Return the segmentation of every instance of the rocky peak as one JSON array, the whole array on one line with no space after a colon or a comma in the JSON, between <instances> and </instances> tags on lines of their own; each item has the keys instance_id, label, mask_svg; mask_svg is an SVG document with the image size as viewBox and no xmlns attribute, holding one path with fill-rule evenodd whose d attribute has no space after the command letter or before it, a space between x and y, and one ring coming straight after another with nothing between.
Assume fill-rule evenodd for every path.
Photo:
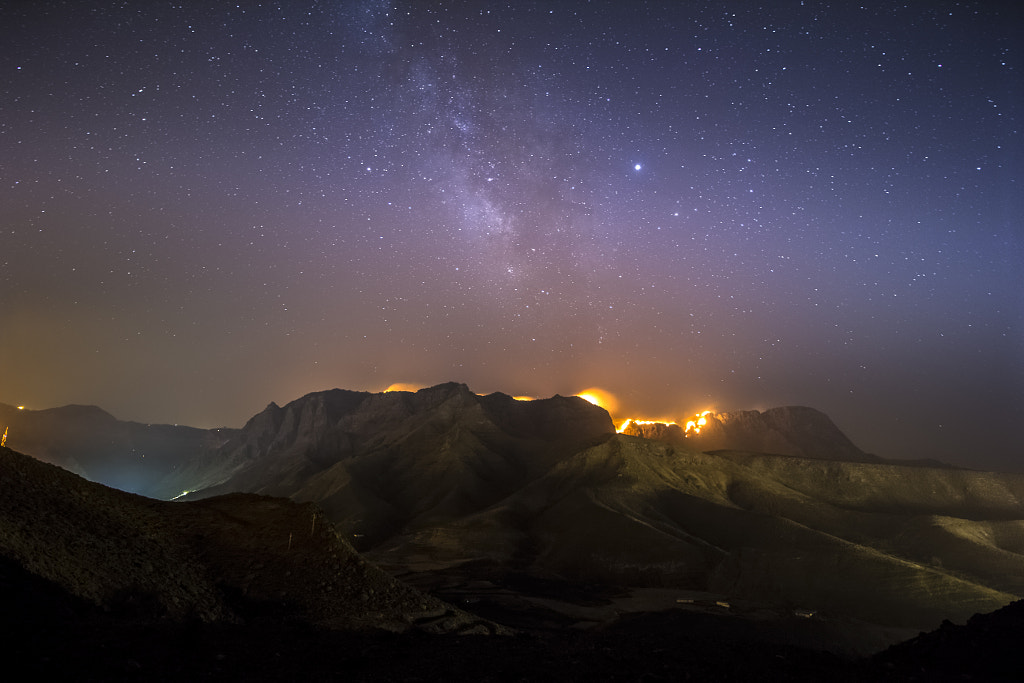
<instances>
[{"instance_id":1,"label":"rocky peak","mask_svg":"<svg viewBox=\"0 0 1024 683\"><path fill-rule=\"evenodd\" d=\"M274 402L270 402L264 410L249 419L243 428L243 431L250 432L250 431L265 432L276 428L280 423L283 409Z\"/></svg>"}]
</instances>

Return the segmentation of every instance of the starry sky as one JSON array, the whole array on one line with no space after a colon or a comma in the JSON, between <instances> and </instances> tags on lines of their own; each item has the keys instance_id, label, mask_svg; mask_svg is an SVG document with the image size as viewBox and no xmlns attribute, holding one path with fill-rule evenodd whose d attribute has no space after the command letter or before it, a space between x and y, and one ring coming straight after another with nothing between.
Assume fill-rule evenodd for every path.
<instances>
[{"instance_id":1,"label":"starry sky","mask_svg":"<svg viewBox=\"0 0 1024 683\"><path fill-rule=\"evenodd\" d=\"M1024 471L1024 227L1021 222L1023 13L1008 2L678 2L336 2L9 2L0 13L0 402L37 408L95 403L124 420L238 427L272 401L282 404L311 391L464 382L479 393L547 396L600 387L617 397L617 417L681 418L693 412L809 405L825 412L862 448L889 458L936 458L964 466Z\"/></svg>"}]
</instances>

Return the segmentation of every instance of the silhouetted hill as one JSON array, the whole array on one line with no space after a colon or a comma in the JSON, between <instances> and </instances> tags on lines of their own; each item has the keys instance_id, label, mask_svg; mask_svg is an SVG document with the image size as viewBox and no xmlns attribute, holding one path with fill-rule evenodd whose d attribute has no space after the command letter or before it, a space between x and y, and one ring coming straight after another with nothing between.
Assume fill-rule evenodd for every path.
<instances>
[{"instance_id":1,"label":"silhouetted hill","mask_svg":"<svg viewBox=\"0 0 1024 683\"><path fill-rule=\"evenodd\" d=\"M178 493L162 490L158 484L185 461L217 448L236 430L226 429L205 430L175 425L154 425L120 421L98 407L75 405L36 411L0 404L0 427L9 426L7 446L76 473L90 480L131 492L164 499Z\"/></svg>"},{"instance_id":2,"label":"silhouetted hill","mask_svg":"<svg viewBox=\"0 0 1024 683\"><path fill-rule=\"evenodd\" d=\"M947 681L1020 681L1024 675L1024 661L1021 656L1020 645L1024 636L1024 601L1017 601L991 613L974 615L963 626L946 621L937 629L892 647L874 657L872 662L879 675L894 680Z\"/></svg>"}]
</instances>

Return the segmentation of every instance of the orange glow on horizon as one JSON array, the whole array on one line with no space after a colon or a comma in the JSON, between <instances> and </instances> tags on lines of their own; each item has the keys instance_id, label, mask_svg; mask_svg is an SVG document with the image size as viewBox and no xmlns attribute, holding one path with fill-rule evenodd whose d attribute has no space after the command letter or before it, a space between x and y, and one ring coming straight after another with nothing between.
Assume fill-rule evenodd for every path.
<instances>
[{"instance_id":1,"label":"orange glow on horizon","mask_svg":"<svg viewBox=\"0 0 1024 683\"><path fill-rule=\"evenodd\" d=\"M576 396L606 410L612 418L617 433L622 433L631 425L650 425L663 424L669 426L678 426L683 430L684 436L700 434L702 428L707 424L707 415L714 415L714 411L709 409L694 414L692 419L684 422L669 418L641 418L635 417L623 418L616 414L619 408L619 402L615 395L608 391L597 387L590 387L576 394ZM416 392L424 388L423 385L401 382L395 382L384 389L382 393L395 392ZM526 395L511 396L515 401L536 401L537 397Z\"/></svg>"},{"instance_id":2,"label":"orange glow on horizon","mask_svg":"<svg viewBox=\"0 0 1024 683\"><path fill-rule=\"evenodd\" d=\"M668 419L650 419L628 418L623 421L615 430L619 433L624 432L631 424L638 425L646 425L659 424L683 426L684 435L699 434L701 430L707 423L707 416L714 414L712 410L706 410L694 415L694 419L687 421L684 426L674 420Z\"/></svg>"},{"instance_id":3,"label":"orange glow on horizon","mask_svg":"<svg viewBox=\"0 0 1024 683\"><path fill-rule=\"evenodd\" d=\"M620 433L624 432L629 425L650 425L654 424L677 425L675 421L668 419L648 419L628 418L620 424L616 431Z\"/></svg>"},{"instance_id":4,"label":"orange glow on horizon","mask_svg":"<svg viewBox=\"0 0 1024 683\"><path fill-rule=\"evenodd\" d=\"M421 385L410 383L393 383L382 391L385 393L399 391L415 392L425 387Z\"/></svg>"},{"instance_id":5,"label":"orange glow on horizon","mask_svg":"<svg viewBox=\"0 0 1024 683\"><path fill-rule=\"evenodd\" d=\"M618 402L614 395L607 391L596 387L591 387L575 395L593 404L603 408L611 414L615 413L618 407Z\"/></svg>"}]
</instances>

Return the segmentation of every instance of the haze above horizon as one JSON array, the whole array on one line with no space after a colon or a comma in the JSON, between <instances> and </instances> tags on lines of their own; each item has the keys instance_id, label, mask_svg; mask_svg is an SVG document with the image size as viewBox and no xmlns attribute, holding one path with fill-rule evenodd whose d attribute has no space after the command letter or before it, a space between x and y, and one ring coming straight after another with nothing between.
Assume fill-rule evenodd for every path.
<instances>
[{"instance_id":1,"label":"haze above horizon","mask_svg":"<svg viewBox=\"0 0 1024 683\"><path fill-rule=\"evenodd\" d=\"M1021 217L1022 10L985 4L751 7L668 3L477 3L462 6L369 2L223 6L23 3L4 12L0 38L0 401L40 409L72 403L96 404L123 420L238 427L267 404L334 387L378 391L397 381L423 386L458 380L476 391L545 397L599 387L618 398L620 415L661 416L806 404L824 412L862 449L889 458L930 457L977 468L1024 470L1024 290L1019 283L1024 251Z\"/></svg>"}]
</instances>

